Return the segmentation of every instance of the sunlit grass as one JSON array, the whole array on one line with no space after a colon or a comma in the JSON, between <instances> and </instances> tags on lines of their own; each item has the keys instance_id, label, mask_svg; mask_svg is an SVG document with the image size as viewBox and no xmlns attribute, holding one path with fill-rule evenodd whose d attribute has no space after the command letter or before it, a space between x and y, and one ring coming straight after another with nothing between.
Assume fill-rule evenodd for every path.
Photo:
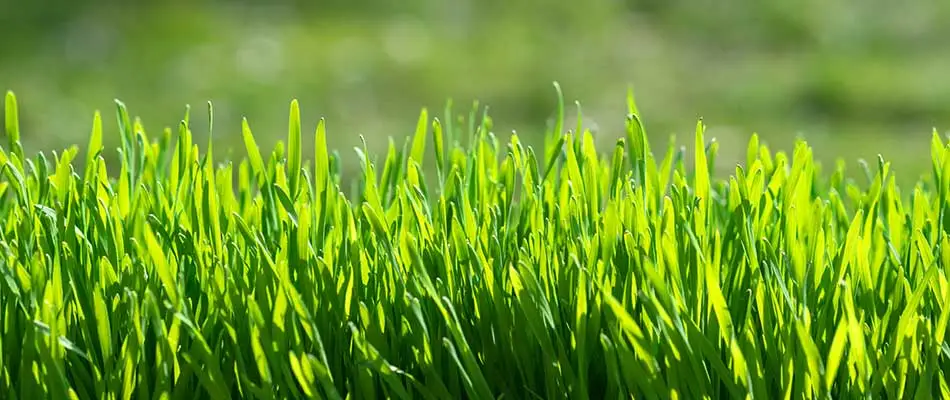
<instances>
[{"instance_id":1,"label":"sunlit grass","mask_svg":"<svg viewBox=\"0 0 950 400\"><path fill-rule=\"evenodd\" d=\"M216 159L213 146L193 144L189 111L176 129L150 133L117 101L121 170L106 171L102 117L96 112L87 146L28 156L22 151L15 96L8 92L5 105L7 144L0 153L0 390L0 397L13 399L196 398L746 398L950 397L945 372L950 364L950 349L944 342L950 310L946 265L950 264L950 145L933 133L931 176L914 186L897 186L885 159L859 173L818 167L806 142L797 142L791 155L772 151L754 135L734 175L715 176L718 146L698 123L690 156L672 145L655 158L633 99L628 96L627 134L610 148L596 148L591 134L557 122L539 148L523 145L516 134L504 143L493 134L489 116L473 114L464 122L422 111L415 134L377 158L363 147L341 154L328 149L326 124L321 120L313 134L302 132L297 101L291 103L287 138L270 151L260 149L247 119L241 124L247 159ZM354 185L340 179L341 157L355 157L362 169ZM300 151L306 139L313 138L314 154ZM71 163L82 151L85 165Z\"/></svg>"}]
</instances>

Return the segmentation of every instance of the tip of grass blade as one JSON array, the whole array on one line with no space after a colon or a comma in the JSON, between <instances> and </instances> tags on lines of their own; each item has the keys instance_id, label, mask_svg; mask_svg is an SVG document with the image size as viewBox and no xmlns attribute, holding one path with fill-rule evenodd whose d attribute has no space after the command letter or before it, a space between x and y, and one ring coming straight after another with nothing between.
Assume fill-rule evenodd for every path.
<instances>
[{"instance_id":1,"label":"tip of grass blade","mask_svg":"<svg viewBox=\"0 0 950 400\"><path fill-rule=\"evenodd\" d=\"M212 136L213 138L213 130L214 110L213 105L211 101L207 101L208 118L209 124L208 128L209 136L209 141L210 143Z\"/></svg>"},{"instance_id":2,"label":"tip of grass blade","mask_svg":"<svg viewBox=\"0 0 950 400\"><path fill-rule=\"evenodd\" d=\"M5 98L5 130L7 135L10 139L11 143L19 140L19 135L18 114L16 96L12 90L7 90Z\"/></svg>"},{"instance_id":3,"label":"tip of grass blade","mask_svg":"<svg viewBox=\"0 0 950 400\"><path fill-rule=\"evenodd\" d=\"M182 122L184 122L185 126L188 126L190 121L190 112L191 108L190 104L186 104L185 107L185 112L183 117Z\"/></svg>"},{"instance_id":4,"label":"tip of grass blade","mask_svg":"<svg viewBox=\"0 0 950 400\"><path fill-rule=\"evenodd\" d=\"M287 144L288 148L288 167L291 195L295 197L299 191L299 178L302 159L301 146L301 127L299 103L297 99L292 99L291 104L289 123L288 140Z\"/></svg>"},{"instance_id":5,"label":"tip of grass blade","mask_svg":"<svg viewBox=\"0 0 950 400\"><path fill-rule=\"evenodd\" d=\"M563 128L564 118L564 98L562 89L558 81L554 81L553 83L557 96L557 112L554 130L554 136L560 136L562 132Z\"/></svg>"},{"instance_id":6,"label":"tip of grass blade","mask_svg":"<svg viewBox=\"0 0 950 400\"><path fill-rule=\"evenodd\" d=\"M22 146L20 142L20 134L18 118L18 110L16 97L12 90L8 90L5 99L5 130L8 137L10 147L13 153L21 160L25 158Z\"/></svg>"}]
</instances>

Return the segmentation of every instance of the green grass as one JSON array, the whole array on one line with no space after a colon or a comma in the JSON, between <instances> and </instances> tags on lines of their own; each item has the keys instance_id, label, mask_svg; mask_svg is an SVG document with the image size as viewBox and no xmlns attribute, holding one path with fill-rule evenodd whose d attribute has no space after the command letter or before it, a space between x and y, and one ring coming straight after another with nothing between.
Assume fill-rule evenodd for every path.
<instances>
[{"instance_id":1,"label":"green grass","mask_svg":"<svg viewBox=\"0 0 950 400\"><path fill-rule=\"evenodd\" d=\"M841 164L827 171L814 161L811 147L799 140L792 154L773 153L753 136L745 160L729 177L714 177L718 146L697 123L692 155L672 146L655 158L631 96L626 134L613 148L596 149L591 135L557 122L538 149L522 145L516 135L503 143L492 133L491 118L473 113L463 124L422 111L416 132L376 161L364 146L346 154L363 166L354 185L340 179L341 154L329 150L323 120L312 135L302 133L298 103L291 103L288 137L269 152L260 149L246 119L242 125L247 158L224 161L192 141L189 112L177 128L149 134L117 101L120 170L107 172L102 118L96 112L87 147L27 157L20 142L15 96L7 93L5 130L9 141L0 154L0 358L0 397L11 399L306 398L658 398L897 398L949 396L950 348L944 342L950 310L946 265L950 265L950 143L933 133L932 172L913 186L897 186L885 160L854 175ZM301 154L302 143L313 138L314 154ZM72 165L82 151L85 163Z\"/></svg>"}]
</instances>

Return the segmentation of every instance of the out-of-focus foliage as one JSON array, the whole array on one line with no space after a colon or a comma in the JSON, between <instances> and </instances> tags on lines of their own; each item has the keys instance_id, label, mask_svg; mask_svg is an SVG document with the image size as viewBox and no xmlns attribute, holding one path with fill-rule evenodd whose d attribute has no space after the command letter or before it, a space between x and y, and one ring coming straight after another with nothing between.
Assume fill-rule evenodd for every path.
<instances>
[{"instance_id":1,"label":"out-of-focus foliage","mask_svg":"<svg viewBox=\"0 0 950 400\"><path fill-rule=\"evenodd\" d=\"M31 2L7 0L0 3L0 87L17 91L26 110L57 109L54 115L26 112L22 117L25 135L36 150L54 148L86 136L90 109L110 109L114 97L141 108L146 124L175 127L185 102L197 107L212 99L222 122L215 126L216 143L240 152L238 117L248 116L266 147L284 130L279 105L298 97L307 116L303 128L311 130L322 115L338 134L329 139L331 147L347 149L358 144L361 133L377 151L384 149L386 136L403 136L414 128L412 117L422 105L439 110L449 96L463 109L475 99L490 107L499 135L517 129L527 141L536 140L555 105L551 81L561 82L568 100L581 100L587 120L595 121L603 141L615 140L622 126L623 99L615 94L628 84L634 87L652 135L688 134L693 127L683 122L702 117L717 129L710 134L738 148L754 131L788 149L795 135L803 135L823 149L818 157L872 158L881 151L901 170L918 167L916 155L926 151L932 127L950 127L950 80L946 76L950 47L943 45L950 32L950 2L825 1L593 0L582 2L523 0L456 1L416 0L395 2L371 1L186 2L181 0L126 3L117 1ZM196 120L196 136L203 141L207 130Z\"/></svg>"}]
</instances>

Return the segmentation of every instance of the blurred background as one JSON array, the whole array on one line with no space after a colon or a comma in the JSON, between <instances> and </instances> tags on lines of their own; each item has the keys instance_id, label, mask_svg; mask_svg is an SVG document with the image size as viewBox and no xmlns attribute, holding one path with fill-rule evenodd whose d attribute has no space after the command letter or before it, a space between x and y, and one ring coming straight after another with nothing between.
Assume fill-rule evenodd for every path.
<instances>
[{"instance_id":1,"label":"blurred background","mask_svg":"<svg viewBox=\"0 0 950 400\"><path fill-rule=\"evenodd\" d=\"M671 133L689 148L697 119L702 118L721 145L720 169L728 173L743 156L749 136L756 131L775 149L790 150L796 136L808 139L827 166L840 157L853 167L860 156L872 163L878 152L894 162L900 176L914 178L929 169L929 142L933 128L946 132L950 123L950 2L862 0L745 1L735 0L614 0L560 1L520 0L286 1L43 1L0 0L0 89L15 91L19 99L24 143L28 151L49 151L75 144L85 147L94 109L103 111L108 146L118 146L113 98L124 101L152 135L176 125L190 103L195 139L203 148L207 140L206 101L215 104L215 156L244 154L239 121L246 116L264 151L286 137L289 100L300 99L307 155L312 147L312 133L319 118L327 117L330 142L351 166L358 160L352 149L364 134L372 152L384 152L390 135L400 147L406 135L412 133L422 106L440 117L446 101L452 98L457 114L467 114L475 100L489 107L498 136L516 131L530 143L537 143L557 105L552 81L561 83L569 112L575 99L581 103L585 121L597 130L603 151L622 134L626 89L632 86L656 152L662 151Z\"/></svg>"}]
</instances>

